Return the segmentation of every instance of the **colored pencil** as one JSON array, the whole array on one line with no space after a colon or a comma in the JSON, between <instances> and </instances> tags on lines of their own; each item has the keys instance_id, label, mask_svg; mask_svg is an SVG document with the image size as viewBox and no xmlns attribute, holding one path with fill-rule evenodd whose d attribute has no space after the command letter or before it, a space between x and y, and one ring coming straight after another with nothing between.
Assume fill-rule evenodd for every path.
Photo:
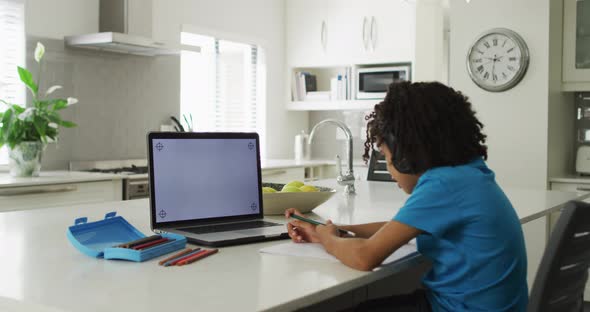
<instances>
[{"instance_id":1,"label":"colored pencil","mask_svg":"<svg viewBox=\"0 0 590 312\"><path fill-rule=\"evenodd\" d=\"M203 252L204 251L200 249L202 248L197 248L187 254L169 261L164 264L165 267L170 266L176 265L179 262L201 252Z\"/></svg>"},{"instance_id":2,"label":"colored pencil","mask_svg":"<svg viewBox=\"0 0 590 312\"><path fill-rule=\"evenodd\" d=\"M164 243L170 241L170 239L166 238L161 238L161 239L153 241L148 242L144 244L134 246L132 249L137 250L142 250L148 248L154 247L157 245L163 244Z\"/></svg>"},{"instance_id":3,"label":"colored pencil","mask_svg":"<svg viewBox=\"0 0 590 312\"><path fill-rule=\"evenodd\" d=\"M160 261L159 264L159 265L163 265L164 263L177 258L193 251L192 249L188 248L187 248L165 259Z\"/></svg>"},{"instance_id":4,"label":"colored pencil","mask_svg":"<svg viewBox=\"0 0 590 312\"><path fill-rule=\"evenodd\" d=\"M213 249L209 250L206 250L201 253L199 253L189 257L189 258L182 260L176 265L180 266L192 263L198 260L206 257L210 255L214 254L218 252L218 249Z\"/></svg>"},{"instance_id":5,"label":"colored pencil","mask_svg":"<svg viewBox=\"0 0 590 312\"><path fill-rule=\"evenodd\" d=\"M134 246L146 243L152 241L157 240L162 238L161 235L150 235L152 236L142 238L132 241L120 244L115 246L115 247L124 248L130 248Z\"/></svg>"}]
</instances>

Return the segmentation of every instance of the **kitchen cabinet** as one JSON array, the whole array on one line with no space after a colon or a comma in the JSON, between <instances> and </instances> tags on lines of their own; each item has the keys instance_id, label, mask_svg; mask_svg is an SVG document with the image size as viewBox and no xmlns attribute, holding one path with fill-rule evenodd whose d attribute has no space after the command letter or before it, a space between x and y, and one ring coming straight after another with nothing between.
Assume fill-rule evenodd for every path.
<instances>
[{"instance_id":1,"label":"kitchen cabinet","mask_svg":"<svg viewBox=\"0 0 590 312\"><path fill-rule=\"evenodd\" d=\"M416 5L414 1L394 0L369 0L365 1L345 0L327 0L323 1L303 0L288 0L287 5L287 62L290 67L329 66L355 64L402 63L414 61L416 17Z\"/></svg>"},{"instance_id":2,"label":"kitchen cabinet","mask_svg":"<svg viewBox=\"0 0 590 312\"><path fill-rule=\"evenodd\" d=\"M74 183L52 184L28 186L4 187L0 189L0 212L41 208L74 205L112 201L117 201L122 199L122 186L120 178L119 180L112 180Z\"/></svg>"},{"instance_id":3,"label":"kitchen cabinet","mask_svg":"<svg viewBox=\"0 0 590 312\"><path fill-rule=\"evenodd\" d=\"M586 91L590 90L590 0L564 0L563 39L563 67L562 71L563 83L563 91Z\"/></svg>"}]
</instances>

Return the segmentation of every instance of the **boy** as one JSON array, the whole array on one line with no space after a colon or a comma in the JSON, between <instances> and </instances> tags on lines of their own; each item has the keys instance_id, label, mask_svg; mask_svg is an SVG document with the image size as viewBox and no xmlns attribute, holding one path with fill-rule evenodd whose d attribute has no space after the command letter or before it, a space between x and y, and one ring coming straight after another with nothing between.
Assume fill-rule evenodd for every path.
<instances>
[{"instance_id":1,"label":"boy","mask_svg":"<svg viewBox=\"0 0 590 312\"><path fill-rule=\"evenodd\" d=\"M400 188L411 195L391 221L338 227L355 233L355 238L339 237L337 229L330 221L324 226L315 226L295 220L288 224L289 235L296 242L319 242L330 253L350 267L361 270L371 270L380 264L387 256L415 237L419 252L432 260L432 267L423 278L424 289L409 295L386 298L361 304L358 309L363 311L386 309L397 311L525 311L528 298L526 279L527 262L521 225L511 204L495 181L494 174L485 164L487 157L486 137L481 131L483 125L476 117L467 98L453 89L439 83L420 83L398 82L391 85L383 102L375 105L374 112L367 116L367 139L365 143L365 161L375 145L384 154L389 172ZM285 215L300 214L294 209L289 209Z\"/></svg>"}]
</instances>

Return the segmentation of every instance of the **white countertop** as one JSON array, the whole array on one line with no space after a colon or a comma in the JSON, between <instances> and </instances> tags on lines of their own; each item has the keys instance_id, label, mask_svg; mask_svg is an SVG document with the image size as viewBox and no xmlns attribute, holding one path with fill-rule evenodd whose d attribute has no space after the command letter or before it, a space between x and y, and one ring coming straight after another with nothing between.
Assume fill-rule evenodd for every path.
<instances>
[{"instance_id":1,"label":"white countertop","mask_svg":"<svg viewBox=\"0 0 590 312\"><path fill-rule=\"evenodd\" d=\"M165 268L156 265L163 257L140 263L89 258L75 249L66 238L66 229L77 217L87 216L90 222L102 219L107 212L116 211L142 232L149 235L149 205L147 200L130 201L0 213L0 277L0 307L7 303L19 312L36 305L63 311L110 311L114 310L137 311L186 311L190 310L213 311L292 310L324 300L370 283L414 264L420 257L400 263L395 263L376 272L362 272L351 269L339 263L318 259L259 254L258 249L286 241L280 241L221 248L219 253L189 266ZM313 184L335 187L339 192L313 212L324 218L330 218L337 223L356 223L389 220L408 197L394 183L357 181L357 195L345 196L333 180L320 180ZM523 223L558 209L567 201L579 197L574 193L508 189L506 191Z\"/></svg>"},{"instance_id":2,"label":"white countertop","mask_svg":"<svg viewBox=\"0 0 590 312\"><path fill-rule=\"evenodd\" d=\"M336 165L336 159L322 159L300 160L298 161L294 159L261 159L261 169L265 170L266 169L294 168L299 167L309 167L327 165ZM356 160L352 162L354 166L366 166L365 162ZM342 161L342 166L345 167L347 166L347 162L344 158Z\"/></svg>"},{"instance_id":3,"label":"white countertop","mask_svg":"<svg viewBox=\"0 0 590 312\"><path fill-rule=\"evenodd\" d=\"M39 177L13 177L8 174L8 172L0 172L0 188L43 185L73 183L112 180L119 180L123 178L119 175L99 173L68 171L41 171Z\"/></svg>"},{"instance_id":4,"label":"white countertop","mask_svg":"<svg viewBox=\"0 0 590 312\"><path fill-rule=\"evenodd\" d=\"M551 182L555 182L576 183L590 183L590 176L582 176L575 174L570 174L572 175L568 175L556 177L552 177L548 180Z\"/></svg>"}]
</instances>

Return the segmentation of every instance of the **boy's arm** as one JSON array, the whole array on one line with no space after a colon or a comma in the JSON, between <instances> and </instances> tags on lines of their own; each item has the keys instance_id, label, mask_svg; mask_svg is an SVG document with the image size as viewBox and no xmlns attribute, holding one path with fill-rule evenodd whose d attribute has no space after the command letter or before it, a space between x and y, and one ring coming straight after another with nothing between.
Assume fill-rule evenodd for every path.
<instances>
[{"instance_id":1,"label":"boy's arm","mask_svg":"<svg viewBox=\"0 0 590 312\"><path fill-rule=\"evenodd\" d=\"M338 225L338 228L349 231L355 233L357 238L368 238L375 234L380 228L384 226L388 222L375 222L373 223L362 224L354 225Z\"/></svg>"},{"instance_id":2,"label":"boy's arm","mask_svg":"<svg viewBox=\"0 0 590 312\"><path fill-rule=\"evenodd\" d=\"M369 271L381 264L385 258L412 239L423 232L418 229L396 221L390 221L380 228L375 234L368 238L342 238L338 237L336 228L332 223L325 226L317 226L316 230L318 234L320 241L327 251L333 255L346 265L359 270Z\"/></svg>"}]
</instances>

